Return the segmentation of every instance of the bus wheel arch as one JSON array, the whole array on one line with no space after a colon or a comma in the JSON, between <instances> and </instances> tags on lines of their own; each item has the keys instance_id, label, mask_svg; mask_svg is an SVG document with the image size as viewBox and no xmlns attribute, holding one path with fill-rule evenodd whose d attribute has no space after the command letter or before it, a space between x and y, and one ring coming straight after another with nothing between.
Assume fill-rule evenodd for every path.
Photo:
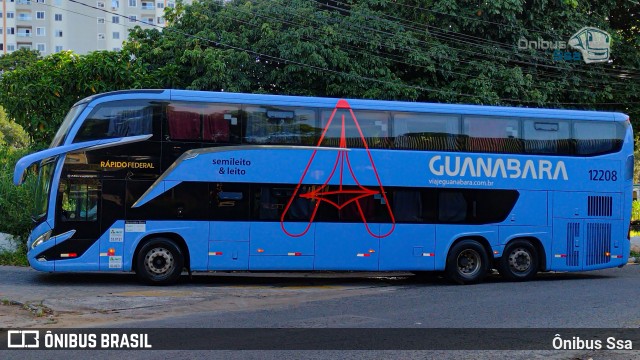
<instances>
[{"instance_id":1,"label":"bus wheel arch","mask_svg":"<svg viewBox=\"0 0 640 360\"><path fill-rule=\"evenodd\" d=\"M546 265L544 248L537 238L527 237L520 237L510 240L506 245L502 255L496 262L497 268L500 274L505 278L512 281L524 281L532 279L540 270L544 269Z\"/></svg>"},{"instance_id":2,"label":"bus wheel arch","mask_svg":"<svg viewBox=\"0 0 640 360\"><path fill-rule=\"evenodd\" d=\"M132 270L135 271L141 281L149 284L158 285L170 284L174 282L178 279L184 268L190 271L190 259L187 245L182 237L174 233L155 233L146 236L138 243L132 259ZM155 276L145 264L145 256L148 262L151 255L160 258L160 260L167 259L174 263L175 269L168 274ZM158 248L160 252L153 254L148 252Z\"/></svg>"},{"instance_id":3,"label":"bus wheel arch","mask_svg":"<svg viewBox=\"0 0 640 360\"><path fill-rule=\"evenodd\" d=\"M448 279L459 284L474 284L482 281L491 267L489 257L491 247L485 238L478 236L470 236L458 239L452 243L447 255L445 269L445 273Z\"/></svg>"}]
</instances>

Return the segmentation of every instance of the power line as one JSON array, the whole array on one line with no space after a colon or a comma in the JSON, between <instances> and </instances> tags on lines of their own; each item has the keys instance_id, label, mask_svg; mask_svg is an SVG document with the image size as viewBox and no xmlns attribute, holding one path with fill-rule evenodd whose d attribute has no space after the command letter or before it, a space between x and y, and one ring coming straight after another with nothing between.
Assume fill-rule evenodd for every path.
<instances>
[{"instance_id":1,"label":"power line","mask_svg":"<svg viewBox=\"0 0 640 360\"><path fill-rule=\"evenodd\" d=\"M369 81L395 87L400 87L409 88L422 91L444 94L450 96L458 96L483 100L483 96L461 93L454 91L446 91L432 88L392 82L355 74L351 74L319 66L311 65L297 61L267 54L218 41L216 41L199 36L190 34L173 28L164 28L164 30L176 33L186 37L200 40L211 44L249 53L253 55L258 56L258 60L262 58L273 60L286 64L292 64L320 71L342 76L348 79L352 78ZM68 0L80 5L122 17L126 16L80 2L76 0ZM518 99L504 98L496 98L496 100L507 102L526 103L535 104L539 101L531 101ZM558 102L557 105L595 105L591 103L562 103ZM606 105L627 105L622 103L606 103ZM154 24L147 24L154 27L163 28Z\"/></svg>"},{"instance_id":2,"label":"power line","mask_svg":"<svg viewBox=\"0 0 640 360\"><path fill-rule=\"evenodd\" d=\"M604 80L582 78L581 81L587 83L596 84L599 86L582 85L583 87L587 87L595 89L601 89L603 83L612 88L616 88L618 86L626 86L625 84L608 82ZM275 20L279 22L302 26L306 26L299 23L290 22L286 19L267 16L252 12L248 12L240 10L235 7L229 7L232 11L237 12L255 17L260 17ZM527 67L528 68L519 68L525 74L530 74L539 77L544 77L553 79L557 79L560 81L567 81L566 77L559 74L555 74L547 75L540 71L533 71ZM247 22L237 18L232 18L235 20L258 28L259 25L253 25ZM394 61L418 67L422 67L420 65L410 64L404 61L398 61L393 59L389 59L390 61ZM473 66L474 62L457 59L455 59L456 62L471 64ZM363 42L378 46L360 36ZM383 52L383 55L392 56L396 58L400 56ZM437 69L437 71L443 72L456 73L449 70ZM318 26L308 26L316 30L320 30ZM312 20L316 23L321 24L324 22L317 20ZM303 17L296 14L290 14L296 17ZM356 46L356 48L367 51L367 50ZM410 48L400 48L410 51ZM347 44L346 47L353 47ZM356 36L360 35L362 33L358 33ZM389 46L381 45L383 47L387 47ZM542 86L533 86L537 88ZM576 92L581 90L572 90Z\"/></svg>"},{"instance_id":3,"label":"power line","mask_svg":"<svg viewBox=\"0 0 640 360\"><path fill-rule=\"evenodd\" d=\"M386 56L381 56L375 53L369 52L364 48L348 44L344 44L341 46L348 48L351 53L359 54L367 56L373 56L379 59L407 65L418 68L422 68L432 73L438 72L445 73L472 78L476 78L476 76L449 70L435 68L431 68L426 66L407 62L402 60L399 60L400 56L395 54L381 53ZM287 24L305 26L299 23L294 23L282 18L278 18L252 13L240 12L244 14L252 14L252 15L278 21ZM256 28L260 26L238 18L230 18L233 20ZM313 41L316 43L321 40L317 37L311 37L306 35L302 35L301 39L308 39ZM575 92L584 94L589 93L593 91L585 90L569 89L568 92ZM490 79L491 82L498 82L502 83L513 84L513 81L496 79ZM547 88L542 85L529 84L528 87L539 88ZM597 88L593 86L589 86L587 87ZM471 63L465 61L460 62ZM317 27L312 27L317 30Z\"/></svg>"},{"instance_id":4,"label":"power line","mask_svg":"<svg viewBox=\"0 0 640 360\"><path fill-rule=\"evenodd\" d=\"M466 52L474 55L481 56L491 57L497 59L501 59L517 63L546 67L547 68L564 69L560 67L551 65L537 63L533 63L525 61L508 58L501 56L494 55L488 54L484 54L469 50L457 48L460 51ZM330 5L322 3L316 0L311 0L325 7L347 12L352 13L352 10L348 9L345 9ZM388 35L394 35L394 34L380 30L372 28L366 27L359 27L361 28L377 32ZM572 68L572 71L587 73L591 73L591 70L585 70ZM612 74L605 73L603 74L611 76L617 77L619 76ZM428 44L429 42L418 40L418 41L423 43ZM346 4L339 1L334 2L341 4ZM602 73L598 73L597 76L602 76ZM395 19L397 19L396 17L388 16ZM542 58L547 61L549 59L544 58ZM457 40L454 37L453 40Z\"/></svg>"}]
</instances>

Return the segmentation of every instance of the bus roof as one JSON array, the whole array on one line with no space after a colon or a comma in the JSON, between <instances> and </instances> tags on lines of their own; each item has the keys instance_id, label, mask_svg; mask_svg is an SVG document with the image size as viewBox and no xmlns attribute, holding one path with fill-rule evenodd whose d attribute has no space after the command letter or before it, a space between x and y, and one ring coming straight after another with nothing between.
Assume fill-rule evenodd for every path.
<instances>
[{"instance_id":1,"label":"bus roof","mask_svg":"<svg viewBox=\"0 0 640 360\"><path fill-rule=\"evenodd\" d=\"M574 120L625 121L630 117L624 113L614 112L552 109L519 107L430 103L399 101L353 99L346 99L353 110L377 110L469 115L502 116L530 118L565 119ZM268 105L279 106L304 106L322 108L334 108L340 99L319 97L275 95L180 90L124 90L94 95L79 101L77 104L102 100L98 102L149 97L160 100L220 102L240 104Z\"/></svg>"}]
</instances>

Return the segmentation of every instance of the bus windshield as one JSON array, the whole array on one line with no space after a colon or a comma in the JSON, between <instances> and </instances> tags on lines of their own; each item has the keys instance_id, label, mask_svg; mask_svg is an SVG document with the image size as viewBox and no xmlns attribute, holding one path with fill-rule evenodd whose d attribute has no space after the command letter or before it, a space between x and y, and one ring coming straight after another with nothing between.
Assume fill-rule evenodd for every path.
<instances>
[{"instance_id":1,"label":"bus windshield","mask_svg":"<svg viewBox=\"0 0 640 360\"><path fill-rule=\"evenodd\" d=\"M46 216L48 207L49 194L51 185L53 172L55 165L55 159L47 161L47 162L40 166L38 180L36 185L35 198L33 210L32 219L37 222Z\"/></svg>"},{"instance_id":2,"label":"bus windshield","mask_svg":"<svg viewBox=\"0 0 640 360\"><path fill-rule=\"evenodd\" d=\"M84 103L75 106L71 108L71 109L66 116L56 134L49 148L53 148L60 145L63 142L68 131L74 121L84 109L88 103Z\"/></svg>"}]
</instances>

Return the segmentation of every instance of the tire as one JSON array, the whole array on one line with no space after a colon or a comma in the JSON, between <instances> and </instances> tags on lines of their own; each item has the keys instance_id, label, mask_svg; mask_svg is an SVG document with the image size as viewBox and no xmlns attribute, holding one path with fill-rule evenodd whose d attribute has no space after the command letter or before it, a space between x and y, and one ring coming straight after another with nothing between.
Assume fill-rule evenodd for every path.
<instances>
[{"instance_id":1,"label":"tire","mask_svg":"<svg viewBox=\"0 0 640 360\"><path fill-rule=\"evenodd\" d=\"M489 263L487 254L483 246L477 241L469 239L458 242L451 248L447 257L445 272L448 279L459 284L473 284L481 282L487 274L489 267Z\"/></svg>"},{"instance_id":2,"label":"tire","mask_svg":"<svg viewBox=\"0 0 640 360\"><path fill-rule=\"evenodd\" d=\"M166 285L175 283L180 276L184 266L184 258L181 250L172 240L164 238L154 238L144 244L138 253L136 261L136 273L139 279L143 282L152 285Z\"/></svg>"},{"instance_id":3,"label":"tire","mask_svg":"<svg viewBox=\"0 0 640 360\"><path fill-rule=\"evenodd\" d=\"M498 271L503 277L511 281L523 281L528 280L534 277L538 271L539 265L539 259L538 252L533 244L526 240L521 239L512 241L506 246L501 258L498 260Z\"/></svg>"}]
</instances>

